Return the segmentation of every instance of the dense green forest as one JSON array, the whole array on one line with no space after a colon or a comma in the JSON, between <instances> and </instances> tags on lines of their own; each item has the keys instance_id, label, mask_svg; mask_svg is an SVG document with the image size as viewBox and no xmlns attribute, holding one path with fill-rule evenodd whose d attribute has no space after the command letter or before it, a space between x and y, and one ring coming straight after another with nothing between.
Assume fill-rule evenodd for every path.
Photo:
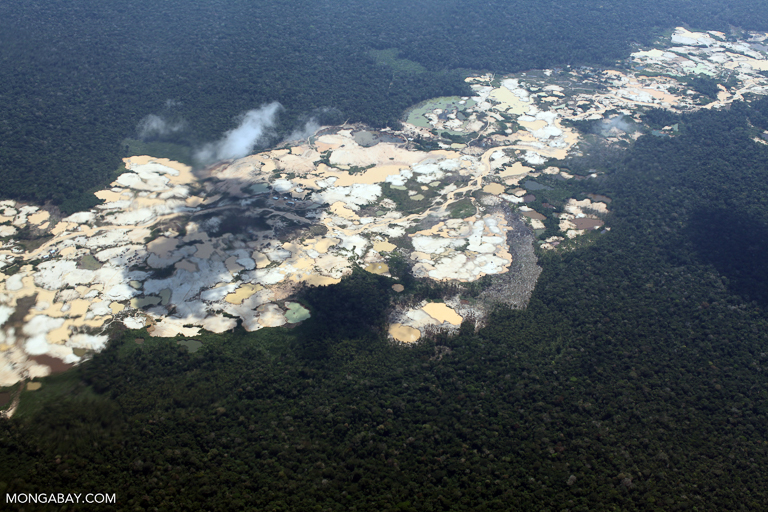
<instances>
[{"instance_id":1,"label":"dense green forest","mask_svg":"<svg viewBox=\"0 0 768 512\"><path fill-rule=\"evenodd\" d=\"M184 129L165 138L188 147L218 138L240 113L275 100L284 105L277 137L291 131L312 115L327 123L362 121L376 126L395 125L404 108L430 97L464 93L463 70L514 71L571 64L612 65L625 58L635 43L646 44L662 31L680 23L727 31L735 27L768 30L768 5L761 0L703 1L655 0L648 2L559 1L351 0L248 0L183 2L178 0L106 2L87 0L7 1L0 6L0 197L51 201L67 212L91 206L95 200L87 191L109 183L125 152L137 148L122 141L137 137L137 125L150 113L185 120ZM381 60L379 50L390 50L400 58Z\"/></svg>"},{"instance_id":2,"label":"dense green forest","mask_svg":"<svg viewBox=\"0 0 768 512\"><path fill-rule=\"evenodd\" d=\"M768 147L752 140L768 126L768 101L762 100L675 118L681 129L675 137L644 136L608 165L606 178L594 181L594 191L613 197L608 233L589 235L569 251L541 254L542 274L527 310L497 310L478 332L466 321L456 337L438 336L412 347L394 347L382 339L388 279L359 272L335 287L307 290L301 298L317 315L297 328L200 337L204 347L192 355L172 340L153 339L140 331L115 332L112 345L78 369L47 380L41 391L25 393L18 416L0 426L0 492L29 492L68 489L86 492L117 492L119 510L590 510L760 510L768 508L764 475L768 473L768 266L765 256L768 235ZM424 282L410 278L405 292L426 295ZM351 308L338 307L334 297Z\"/></svg>"}]
</instances>

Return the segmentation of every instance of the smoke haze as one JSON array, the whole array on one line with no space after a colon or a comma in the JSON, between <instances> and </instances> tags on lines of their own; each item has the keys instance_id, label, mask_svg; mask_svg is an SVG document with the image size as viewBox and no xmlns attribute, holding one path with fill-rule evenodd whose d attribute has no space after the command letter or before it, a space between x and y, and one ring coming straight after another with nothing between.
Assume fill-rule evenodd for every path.
<instances>
[{"instance_id":1,"label":"smoke haze","mask_svg":"<svg viewBox=\"0 0 768 512\"><path fill-rule=\"evenodd\" d=\"M609 119L603 120L599 127L599 131L602 136L609 136L612 129L616 128L616 129L627 133L635 131L635 128L633 124L624 120L624 116L618 116Z\"/></svg>"},{"instance_id":2,"label":"smoke haze","mask_svg":"<svg viewBox=\"0 0 768 512\"><path fill-rule=\"evenodd\" d=\"M138 134L141 139L146 139L151 137L164 136L180 131L187 125L183 120L169 121L162 117L154 114L149 114L140 121L137 126L137 130Z\"/></svg>"},{"instance_id":3,"label":"smoke haze","mask_svg":"<svg viewBox=\"0 0 768 512\"><path fill-rule=\"evenodd\" d=\"M298 128L291 132L285 139L285 141L305 140L310 137L322 127L316 118L312 117L306 122L302 128Z\"/></svg>"},{"instance_id":4,"label":"smoke haze","mask_svg":"<svg viewBox=\"0 0 768 512\"><path fill-rule=\"evenodd\" d=\"M300 126L296 128L288 135L283 140L283 142L302 140L306 140L317 132L322 126L335 125L341 124L344 120L342 112L338 109L334 107L321 107L316 109L311 113L301 117L299 121Z\"/></svg>"},{"instance_id":5,"label":"smoke haze","mask_svg":"<svg viewBox=\"0 0 768 512\"><path fill-rule=\"evenodd\" d=\"M273 134L272 128L276 125L278 112L283 108L279 102L273 102L262 106L258 109L251 110L242 115L237 127L226 132L220 140L206 144L195 153L195 158L201 165L207 165L222 160L241 158L251 153L257 145L261 144Z\"/></svg>"}]
</instances>

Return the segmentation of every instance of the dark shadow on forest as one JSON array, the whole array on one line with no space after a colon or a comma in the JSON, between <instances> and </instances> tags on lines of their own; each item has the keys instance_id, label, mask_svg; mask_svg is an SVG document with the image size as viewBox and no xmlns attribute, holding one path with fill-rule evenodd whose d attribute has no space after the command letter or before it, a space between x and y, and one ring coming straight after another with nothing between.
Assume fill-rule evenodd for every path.
<instances>
[{"instance_id":1,"label":"dark shadow on forest","mask_svg":"<svg viewBox=\"0 0 768 512\"><path fill-rule=\"evenodd\" d=\"M722 209L701 210L692 215L692 220L684 230L684 234L693 245L694 249L706 263L713 265L721 275L727 278L730 291L748 300L756 301L763 306L768 305L768 236L768 226L741 212Z\"/></svg>"}]
</instances>

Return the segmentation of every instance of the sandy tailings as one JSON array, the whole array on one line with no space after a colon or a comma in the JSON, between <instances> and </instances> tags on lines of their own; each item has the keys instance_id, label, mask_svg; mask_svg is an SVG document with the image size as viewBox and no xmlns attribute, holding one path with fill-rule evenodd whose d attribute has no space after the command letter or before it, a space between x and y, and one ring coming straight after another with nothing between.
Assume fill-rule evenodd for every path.
<instances>
[{"instance_id":1,"label":"sandy tailings","mask_svg":"<svg viewBox=\"0 0 768 512\"><path fill-rule=\"evenodd\" d=\"M428 303L424 302L420 307L398 311L395 311L389 329L390 336L397 341L405 343L411 343L417 341L427 329L440 329L455 330L461 325L463 318L451 307L444 303Z\"/></svg>"},{"instance_id":2,"label":"sandy tailings","mask_svg":"<svg viewBox=\"0 0 768 512\"><path fill-rule=\"evenodd\" d=\"M455 329L468 317L481 321L485 304L496 300L523 307L539 275L533 252L534 234L544 232L546 216L530 207L538 176L576 177L547 162L580 154L580 137L569 121L599 120L607 141L632 140L641 134L630 126L640 122L638 108L651 106L680 111L721 107L750 93L768 93L763 34L750 34L746 40L728 41L717 32L696 33L678 29L666 43L632 54L633 70L562 69L533 71L503 78L487 75L468 78L474 96L434 99L410 113L402 131L373 134L358 127L326 127L305 143L263 152L194 173L189 167L163 158L136 156L125 159L126 169L109 187L96 193L103 205L62 218L43 207L0 200L0 386L50 374L52 357L68 366L106 345L105 327L117 321L132 329L146 327L153 336L195 336L202 329L220 333L240 324L249 331L303 321L310 313L292 298L298 286L335 284L356 265L380 275L389 275L388 256L395 251L408 259L415 277L470 282L492 274L494 283L472 307L455 299L392 312L390 334L401 342L414 342L431 329ZM610 198L569 199L557 218L559 231L541 246L554 249L562 241L602 227ZM716 98L705 98L676 78L694 74L724 78ZM440 148L428 151L408 138ZM674 136L676 128L666 126L661 135ZM437 137L446 131L453 139Z\"/></svg>"}]
</instances>

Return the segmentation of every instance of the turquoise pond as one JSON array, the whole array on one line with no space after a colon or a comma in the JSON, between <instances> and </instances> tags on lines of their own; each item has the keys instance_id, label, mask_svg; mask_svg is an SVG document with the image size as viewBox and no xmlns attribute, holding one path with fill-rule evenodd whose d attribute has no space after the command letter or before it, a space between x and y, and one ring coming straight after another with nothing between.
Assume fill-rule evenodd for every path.
<instances>
[{"instance_id":1,"label":"turquoise pond","mask_svg":"<svg viewBox=\"0 0 768 512\"><path fill-rule=\"evenodd\" d=\"M445 110L455 110L459 112L475 105L474 100L467 100L465 104L460 104L461 98L457 96L441 97L428 100L418 105L407 113L407 122L416 126L426 128L432 127L425 116L425 114L439 108Z\"/></svg>"},{"instance_id":2,"label":"turquoise pond","mask_svg":"<svg viewBox=\"0 0 768 512\"><path fill-rule=\"evenodd\" d=\"M300 304L292 302L287 302L286 304L287 310L285 314L286 319L291 323L297 323L303 321L307 319L311 316L310 312Z\"/></svg>"}]
</instances>

